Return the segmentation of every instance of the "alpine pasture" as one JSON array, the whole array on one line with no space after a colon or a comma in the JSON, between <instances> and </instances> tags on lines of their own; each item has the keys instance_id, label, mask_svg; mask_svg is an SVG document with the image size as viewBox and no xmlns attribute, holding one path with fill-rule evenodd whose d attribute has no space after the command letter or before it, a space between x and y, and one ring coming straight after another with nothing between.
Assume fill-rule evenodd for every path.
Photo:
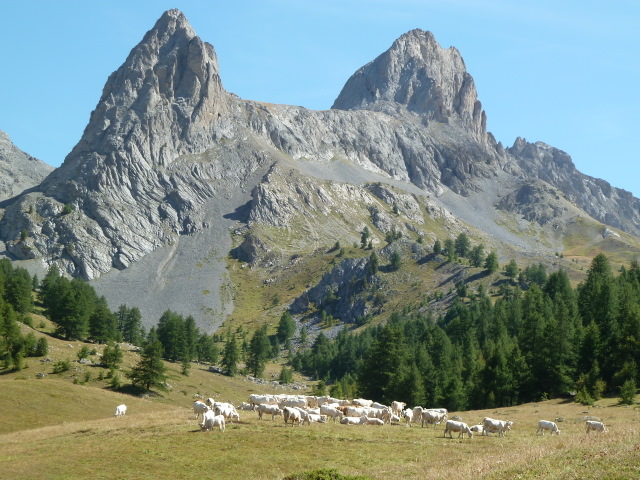
<instances>
[{"instance_id":1,"label":"alpine pasture","mask_svg":"<svg viewBox=\"0 0 640 480\"><path fill-rule=\"evenodd\" d=\"M180 365L168 363L170 390L141 398L109 390L103 380L74 383L79 368L101 368L76 365L70 372L37 378L35 374L52 370L37 359L29 359L24 370L0 377L0 478L37 480L121 478L134 479L279 479L300 472L332 468L345 475L360 475L374 479L439 479L462 478L487 479L627 479L640 478L640 420L638 406L619 407L617 399L603 399L590 408L568 400L551 400L499 409L448 413L450 418L457 415L470 426L480 423L485 416L515 422L505 437L476 435L463 439L444 437L444 424L422 428L418 422L410 428L405 424L348 426L337 423L285 426L282 417L259 419L256 412L240 411L240 422L227 423L225 431L202 432L193 413L193 401L210 397L238 405L254 393L311 393L257 384L242 376L231 378L208 371L206 366L194 364L188 376L180 375ZM72 356L77 344L52 340L51 357ZM539 420L556 421L561 435L536 435ZM601 419L608 429L607 433L584 432L586 419ZM127 415L115 418L113 409L120 404L127 404ZM123 370L136 361L136 352L127 352Z\"/></svg>"}]
</instances>

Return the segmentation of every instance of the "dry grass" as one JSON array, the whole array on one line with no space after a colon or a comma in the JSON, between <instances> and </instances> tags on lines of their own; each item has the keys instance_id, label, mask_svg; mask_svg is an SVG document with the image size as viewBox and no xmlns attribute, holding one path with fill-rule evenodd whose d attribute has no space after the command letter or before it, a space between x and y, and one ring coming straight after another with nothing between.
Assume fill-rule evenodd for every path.
<instances>
[{"instance_id":1,"label":"dry grass","mask_svg":"<svg viewBox=\"0 0 640 480\"><path fill-rule=\"evenodd\" d=\"M281 419L260 421L254 412L241 412L241 423L228 425L225 432L200 432L190 407L193 397L172 393L162 397L146 399L130 397L91 386L74 385L66 380L17 380L6 377L0 380L0 407L3 412L3 432L0 436L0 477L18 480L102 478L153 479L160 477L176 479L279 479L292 473L323 468L335 468L343 474L358 474L386 480L421 478L443 480L453 477L483 479L566 479L639 478L640 430L638 409L617 406L612 402L601 402L601 407L591 408L555 400L503 409L458 413L469 424L480 422L484 416L512 420L516 424L506 437L477 437L463 440L444 438L442 428L425 428L396 425L382 427L330 424L286 428ZM560 436L535 436L537 420L562 418ZM609 433L587 435L584 431L584 418L587 414L599 417L608 425ZM238 378L228 380L230 389L235 386L238 399L245 399L247 390L265 391L269 390ZM209 375L213 387L226 378L199 371L190 381L197 382ZM126 417L113 418L114 406L123 402L129 406Z\"/></svg>"}]
</instances>

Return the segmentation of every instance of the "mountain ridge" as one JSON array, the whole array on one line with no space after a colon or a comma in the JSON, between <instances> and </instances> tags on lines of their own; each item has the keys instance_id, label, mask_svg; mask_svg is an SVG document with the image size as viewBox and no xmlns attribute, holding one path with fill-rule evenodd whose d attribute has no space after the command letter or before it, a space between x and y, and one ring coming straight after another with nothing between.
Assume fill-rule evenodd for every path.
<instances>
[{"instance_id":1,"label":"mountain ridge","mask_svg":"<svg viewBox=\"0 0 640 480\"><path fill-rule=\"evenodd\" d=\"M562 232L575 205L596 220L636 235L640 232L639 200L603 181L580 174L567 154L540 142L532 144L520 139L506 149L486 129L486 116L461 56L455 48L441 49L431 33L416 29L402 35L388 50L357 71L346 83L331 110L318 111L241 99L223 88L214 47L199 39L180 10L167 10L107 81L83 135L61 166L32 190L6 203L0 229L8 254L43 268L56 262L64 272L93 281L109 298L146 302L149 317L168 304L199 311L199 323L213 330L233 309L231 300L223 300L225 258L233 243L229 231L251 232L261 226L314 233L296 241L301 253L318 249L322 236L335 232L356 242L364 225L374 225L382 234L393 225L409 234L434 237L419 227L421 218L402 223L385 212L394 206L372 198L367 184L391 184L411 195L424 218L439 210L454 223L456 216L513 250L536 249L548 255L562 249L562 238L550 234L546 243L527 241L502 226L514 215L545 229L540 219ZM532 212L523 210L518 198L546 198L560 196L564 206ZM543 196L510 195L532 179L541 179L551 187ZM205 265L211 269L206 280L178 264L179 257L189 265ZM123 292L127 285L137 285L146 293ZM194 299L188 290L216 292ZM337 192L342 192L354 205L342 205ZM451 228L451 235L463 228L459 225Z\"/></svg>"}]
</instances>

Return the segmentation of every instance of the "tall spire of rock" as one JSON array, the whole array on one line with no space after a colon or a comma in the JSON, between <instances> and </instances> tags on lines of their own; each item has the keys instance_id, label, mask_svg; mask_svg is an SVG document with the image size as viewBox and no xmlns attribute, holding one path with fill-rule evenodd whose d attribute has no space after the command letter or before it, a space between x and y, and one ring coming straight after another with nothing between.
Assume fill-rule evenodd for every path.
<instances>
[{"instance_id":1,"label":"tall spire of rock","mask_svg":"<svg viewBox=\"0 0 640 480\"><path fill-rule=\"evenodd\" d=\"M183 13L176 9L165 12L137 46L133 48L123 65L110 75L81 140L69 155L51 182L69 177L78 178L78 170L95 169L101 163L114 164L135 163L139 169L168 165L178 155L203 150L210 145L215 121L227 110L227 97L220 79L218 63L214 48L197 37Z\"/></svg>"},{"instance_id":2,"label":"tall spire of rock","mask_svg":"<svg viewBox=\"0 0 640 480\"><path fill-rule=\"evenodd\" d=\"M486 133L486 119L477 95L473 79L467 72L463 59L456 48L442 49L431 32L416 29L406 33L396 40L390 48L374 60L355 72L345 85L332 108L345 110L358 109L380 110L385 111L396 110L399 106L429 119L440 122L459 121L480 138Z\"/></svg>"}]
</instances>

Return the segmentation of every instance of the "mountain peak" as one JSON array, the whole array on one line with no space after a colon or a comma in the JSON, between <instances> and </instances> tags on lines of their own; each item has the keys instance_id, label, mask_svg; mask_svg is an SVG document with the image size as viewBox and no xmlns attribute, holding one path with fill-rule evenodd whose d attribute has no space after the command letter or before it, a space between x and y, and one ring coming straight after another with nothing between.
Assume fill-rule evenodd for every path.
<instances>
[{"instance_id":1,"label":"mountain peak","mask_svg":"<svg viewBox=\"0 0 640 480\"><path fill-rule=\"evenodd\" d=\"M473 78L468 74L463 60L458 50L453 47L445 49L440 46L431 32L415 29L400 36L387 51L354 73L345 85L332 108L346 110L361 109L393 111L403 108L427 119L443 123L458 122L468 128L480 138L486 133L486 118L478 100Z\"/></svg>"}]
</instances>

